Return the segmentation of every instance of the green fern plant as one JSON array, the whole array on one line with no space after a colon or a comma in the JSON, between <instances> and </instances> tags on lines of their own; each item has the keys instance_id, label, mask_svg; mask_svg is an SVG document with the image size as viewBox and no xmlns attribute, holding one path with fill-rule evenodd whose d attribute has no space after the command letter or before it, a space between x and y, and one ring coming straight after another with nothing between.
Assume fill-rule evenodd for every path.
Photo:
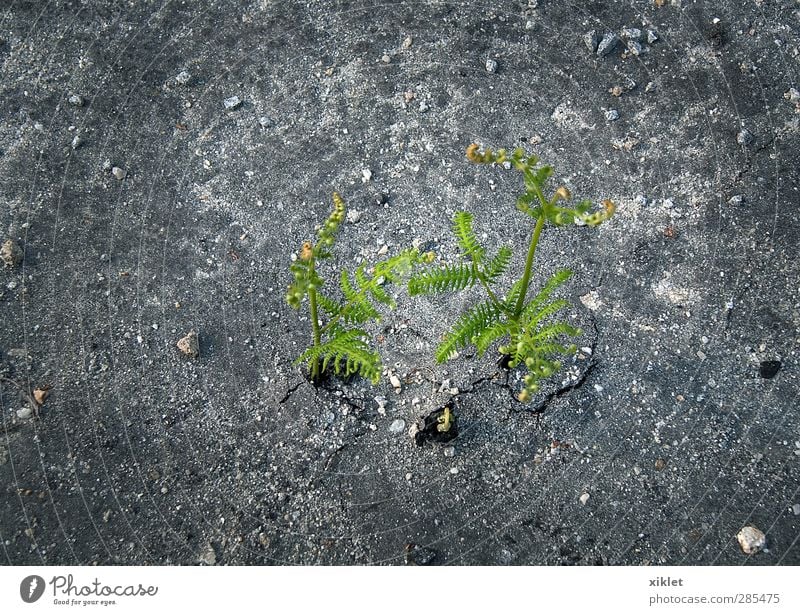
<instances>
[{"instance_id":1,"label":"green fern plant","mask_svg":"<svg viewBox=\"0 0 800 615\"><path fill-rule=\"evenodd\" d=\"M573 273L567 269L557 270L532 298L528 298L535 254L541 234L546 225L559 227L574 224L594 227L609 219L616 208L610 200L603 201L603 209L594 211L590 200L582 200L568 207L572 195L563 185L546 198L547 183L554 170L548 165L539 165L539 159L518 149L509 155L504 149L479 151L478 145L472 143L467 150L468 160L480 164L498 164L518 170L523 176L525 191L517 199L516 208L534 220L522 277L513 283L504 295L495 286L511 263L513 251L507 246L500 247L490 258L486 249L480 245L473 229L473 216L463 210L454 215L453 228L461 253L460 262L422 271L409 278L408 287L411 296L459 291L480 285L485 292L487 298L461 315L436 350L436 361L442 363L453 357L461 349L473 345L481 356L497 341L502 341L497 350L505 356L508 367L524 366L528 373L524 377L524 386L518 396L520 401L527 402L538 388L540 381L555 374L561 367L558 356L575 354L577 348L567 340L580 335L582 331L566 322L552 321L555 315L570 304L565 299L553 299L553 294Z\"/></svg>"},{"instance_id":2,"label":"green fern plant","mask_svg":"<svg viewBox=\"0 0 800 615\"><path fill-rule=\"evenodd\" d=\"M318 231L316 244L310 241L303 242L296 261L289 267L295 279L288 289L286 301L293 308L298 310L307 298L312 329L312 344L296 359L295 364L306 364L311 380L318 383L326 374L332 373L346 377L356 373L374 383L379 382L381 371L380 355L371 347L364 325L370 321L379 320L381 315L378 306L382 305L394 308L395 302L385 288L388 284L399 282L410 273L416 264L433 260L433 254L421 255L417 249L408 249L395 256L377 262L369 269L363 263L351 274L343 269L339 276L340 300L323 293L324 281L318 270L319 262L331 258L336 234L345 218L345 204L339 193L333 192L333 211ZM323 324L320 317L324 314L326 320Z\"/></svg>"}]
</instances>

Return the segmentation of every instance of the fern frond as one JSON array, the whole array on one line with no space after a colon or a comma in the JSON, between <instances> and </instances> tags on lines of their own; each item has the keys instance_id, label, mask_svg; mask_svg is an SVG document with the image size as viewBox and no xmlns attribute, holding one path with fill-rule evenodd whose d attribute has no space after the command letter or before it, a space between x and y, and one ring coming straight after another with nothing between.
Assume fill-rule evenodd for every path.
<instances>
[{"instance_id":1,"label":"fern frond","mask_svg":"<svg viewBox=\"0 0 800 615\"><path fill-rule=\"evenodd\" d=\"M358 374L374 383L379 381L381 370L380 356L371 349L365 340L366 334L363 330L337 328L326 342L317 346L310 347L296 359L296 363L305 363L309 365L316 361L321 361L322 372L331 367L336 375L349 376L353 374Z\"/></svg>"},{"instance_id":2,"label":"fern frond","mask_svg":"<svg viewBox=\"0 0 800 615\"><path fill-rule=\"evenodd\" d=\"M551 276L540 290L525 306L523 310L524 315L534 312L539 306L548 301L552 293L572 275L572 271L568 269L561 269Z\"/></svg>"},{"instance_id":3,"label":"fern frond","mask_svg":"<svg viewBox=\"0 0 800 615\"><path fill-rule=\"evenodd\" d=\"M526 307L520 318L521 327L525 330L532 331L538 324L567 306L569 306L569 302L563 299L557 299L542 306L530 304Z\"/></svg>"},{"instance_id":4,"label":"fern frond","mask_svg":"<svg viewBox=\"0 0 800 615\"><path fill-rule=\"evenodd\" d=\"M522 280L517 280L512 286L504 300L504 306L508 309L512 309L515 307L520 295L522 292Z\"/></svg>"},{"instance_id":5,"label":"fern frond","mask_svg":"<svg viewBox=\"0 0 800 615\"><path fill-rule=\"evenodd\" d=\"M332 299L324 295L317 291L317 302L320 307L330 316L335 316L339 314L341 310L342 306L338 303Z\"/></svg>"},{"instance_id":6,"label":"fern frond","mask_svg":"<svg viewBox=\"0 0 800 615\"><path fill-rule=\"evenodd\" d=\"M449 359L457 350L477 341L482 333L491 325L496 322L504 313L498 305L490 301L485 301L462 314L451 330L437 349L436 354L437 363L442 363Z\"/></svg>"},{"instance_id":7,"label":"fern frond","mask_svg":"<svg viewBox=\"0 0 800 615\"><path fill-rule=\"evenodd\" d=\"M507 335L511 335L513 330L513 324L507 321L497 321L480 333L474 343L480 357L484 354L491 344Z\"/></svg>"},{"instance_id":8,"label":"fern frond","mask_svg":"<svg viewBox=\"0 0 800 615\"><path fill-rule=\"evenodd\" d=\"M457 211L454 217L453 229L459 244L465 256L469 256L473 262L478 263L482 261L485 251L480 245L474 233L472 225L473 220L473 216L469 213L465 211Z\"/></svg>"},{"instance_id":9,"label":"fern frond","mask_svg":"<svg viewBox=\"0 0 800 615\"><path fill-rule=\"evenodd\" d=\"M461 264L446 266L437 270L428 270L411 277L408 283L409 293L413 296L433 293L458 291L471 286L476 283L477 279L473 268L467 265Z\"/></svg>"},{"instance_id":10,"label":"fern frond","mask_svg":"<svg viewBox=\"0 0 800 615\"><path fill-rule=\"evenodd\" d=\"M488 282L493 282L506 271L511 260L512 254L512 250L506 246L502 246L495 257L489 261L485 267L484 273Z\"/></svg>"}]
</instances>

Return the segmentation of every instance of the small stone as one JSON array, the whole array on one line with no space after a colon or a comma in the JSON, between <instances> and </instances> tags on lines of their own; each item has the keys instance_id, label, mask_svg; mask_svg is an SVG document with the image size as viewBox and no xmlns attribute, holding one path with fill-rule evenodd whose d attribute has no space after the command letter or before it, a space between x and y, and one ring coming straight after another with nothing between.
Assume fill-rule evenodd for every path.
<instances>
[{"instance_id":1,"label":"small stone","mask_svg":"<svg viewBox=\"0 0 800 615\"><path fill-rule=\"evenodd\" d=\"M367 169L363 169L361 173L362 178L361 176L362 183L366 183L369 182L372 178L372 174L371 170Z\"/></svg>"},{"instance_id":2,"label":"small stone","mask_svg":"<svg viewBox=\"0 0 800 615\"><path fill-rule=\"evenodd\" d=\"M627 42L627 49L630 54L636 56L640 56L644 49L641 44L637 41L632 40Z\"/></svg>"},{"instance_id":3,"label":"small stone","mask_svg":"<svg viewBox=\"0 0 800 615\"><path fill-rule=\"evenodd\" d=\"M390 56L388 54L384 54L381 59L383 63L387 63L388 64L391 60Z\"/></svg>"},{"instance_id":4,"label":"small stone","mask_svg":"<svg viewBox=\"0 0 800 615\"><path fill-rule=\"evenodd\" d=\"M75 94L69 95L68 102L71 104L75 106L80 107L84 105L84 100L82 96Z\"/></svg>"},{"instance_id":5,"label":"small stone","mask_svg":"<svg viewBox=\"0 0 800 615\"><path fill-rule=\"evenodd\" d=\"M407 481L411 481L413 477L413 474L409 472L405 474L405 480Z\"/></svg>"},{"instance_id":6,"label":"small stone","mask_svg":"<svg viewBox=\"0 0 800 615\"><path fill-rule=\"evenodd\" d=\"M624 38L630 41L637 41L641 40L642 35L642 31L638 28L631 27L627 27L622 29L621 33Z\"/></svg>"},{"instance_id":7,"label":"small stone","mask_svg":"<svg viewBox=\"0 0 800 615\"><path fill-rule=\"evenodd\" d=\"M401 382L397 375L393 373L388 377L392 386L396 391L397 392L399 392L401 388Z\"/></svg>"},{"instance_id":8,"label":"small stone","mask_svg":"<svg viewBox=\"0 0 800 615\"><path fill-rule=\"evenodd\" d=\"M741 529L737 535L737 539L743 552L746 554L754 554L762 550L766 544L766 539L764 533L754 526L746 526Z\"/></svg>"},{"instance_id":9,"label":"small stone","mask_svg":"<svg viewBox=\"0 0 800 615\"><path fill-rule=\"evenodd\" d=\"M268 116L264 115L259 117L258 122L260 127L264 129L274 126L274 121Z\"/></svg>"},{"instance_id":10,"label":"small stone","mask_svg":"<svg viewBox=\"0 0 800 615\"><path fill-rule=\"evenodd\" d=\"M791 509L792 513L796 516L800 516L800 503L796 503L792 505Z\"/></svg>"},{"instance_id":11,"label":"small stone","mask_svg":"<svg viewBox=\"0 0 800 615\"><path fill-rule=\"evenodd\" d=\"M494 60L490 58L486 60L485 64L485 68L487 72L491 74L496 73L498 67L498 63Z\"/></svg>"},{"instance_id":12,"label":"small stone","mask_svg":"<svg viewBox=\"0 0 800 615\"><path fill-rule=\"evenodd\" d=\"M23 407L18 409L16 413L18 418L22 420L27 420L33 416L33 410L28 407Z\"/></svg>"},{"instance_id":13,"label":"small stone","mask_svg":"<svg viewBox=\"0 0 800 615\"><path fill-rule=\"evenodd\" d=\"M229 111L237 109L242 103L241 99L235 95L225 99L223 102L225 109Z\"/></svg>"},{"instance_id":14,"label":"small stone","mask_svg":"<svg viewBox=\"0 0 800 615\"><path fill-rule=\"evenodd\" d=\"M666 466L666 462L664 459L660 458L655 461L655 462L654 466L657 471L662 471Z\"/></svg>"},{"instance_id":15,"label":"small stone","mask_svg":"<svg viewBox=\"0 0 800 615\"><path fill-rule=\"evenodd\" d=\"M781 361L775 360L765 360L760 363L759 373L762 378L767 379L771 379L777 374L780 369L782 365Z\"/></svg>"},{"instance_id":16,"label":"small stone","mask_svg":"<svg viewBox=\"0 0 800 615\"><path fill-rule=\"evenodd\" d=\"M388 252L388 245L384 244L378 249L377 254L379 256L383 256L387 254Z\"/></svg>"},{"instance_id":17,"label":"small stone","mask_svg":"<svg viewBox=\"0 0 800 615\"><path fill-rule=\"evenodd\" d=\"M361 211L353 209L348 211L347 216L347 221L353 224L358 223L361 219L363 215Z\"/></svg>"},{"instance_id":18,"label":"small stone","mask_svg":"<svg viewBox=\"0 0 800 615\"><path fill-rule=\"evenodd\" d=\"M647 33L647 43L651 45L657 41L659 40L659 36L657 32L653 30L648 30Z\"/></svg>"},{"instance_id":19,"label":"small stone","mask_svg":"<svg viewBox=\"0 0 800 615\"><path fill-rule=\"evenodd\" d=\"M408 90L403 93L404 100L407 104L413 101L416 95L415 92L411 91L412 90Z\"/></svg>"},{"instance_id":20,"label":"small stone","mask_svg":"<svg viewBox=\"0 0 800 615\"><path fill-rule=\"evenodd\" d=\"M598 57L604 57L611 54L615 49L620 41L619 37L614 32L607 32L598 45L596 53Z\"/></svg>"},{"instance_id":21,"label":"small stone","mask_svg":"<svg viewBox=\"0 0 800 615\"><path fill-rule=\"evenodd\" d=\"M728 200L728 204L735 206L741 205L744 201L744 199L743 195L736 194L738 195L734 195L729 199Z\"/></svg>"},{"instance_id":22,"label":"small stone","mask_svg":"<svg viewBox=\"0 0 800 615\"><path fill-rule=\"evenodd\" d=\"M586 505L589 499L590 499L590 495L589 494L584 492L580 497L579 500L581 504L582 505Z\"/></svg>"},{"instance_id":23,"label":"small stone","mask_svg":"<svg viewBox=\"0 0 800 615\"><path fill-rule=\"evenodd\" d=\"M706 359L706 355L702 350L698 350L696 353L696 355L701 361Z\"/></svg>"},{"instance_id":24,"label":"small stone","mask_svg":"<svg viewBox=\"0 0 800 615\"><path fill-rule=\"evenodd\" d=\"M79 135L75 135L72 141L71 142L71 148L74 150L78 149L83 143L82 139Z\"/></svg>"},{"instance_id":25,"label":"small stone","mask_svg":"<svg viewBox=\"0 0 800 615\"><path fill-rule=\"evenodd\" d=\"M800 103L800 91L793 87L784 93L784 98L790 101L791 103L796 104Z\"/></svg>"},{"instance_id":26,"label":"small stone","mask_svg":"<svg viewBox=\"0 0 800 615\"><path fill-rule=\"evenodd\" d=\"M203 552L199 558L199 562L211 566L216 565L216 553L212 545L208 544Z\"/></svg>"},{"instance_id":27,"label":"small stone","mask_svg":"<svg viewBox=\"0 0 800 615\"><path fill-rule=\"evenodd\" d=\"M613 109L608 109L610 110L605 111L605 119L610 122L619 119L619 113L617 110Z\"/></svg>"},{"instance_id":28,"label":"small stone","mask_svg":"<svg viewBox=\"0 0 800 615\"><path fill-rule=\"evenodd\" d=\"M412 46L413 42L413 39L410 35L403 40L402 45L403 49L408 49Z\"/></svg>"},{"instance_id":29,"label":"small stone","mask_svg":"<svg viewBox=\"0 0 800 615\"><path fill-rule=\"evenodd\" d=\"M583 35L583 39L584 43L590 52L592 54L596 53L600 40L600 38L596 30L591 30Z\"/></svg>"},{"instance_id":30,"label":"small stone","mask_svg":"<svg viewBox=\"0 0 800 615\"><path fill-rule=\"evenodd\" d=\"M455 449L452 445L448 447L444 448L443 453L445 457L454 457L455 455Z\"/></svg>"},{"instance_id":31,"label":"small stone","mask_svg":"<svg viewBox=\"0 0 800 615\"><path fill-rule=\"evenodd\" d=\"M436 552L432 549L420 547L412 543L406 545L405 549L406 551L405 559L406 565L421 566L430 565L436 557Z\"/></svg>"},{"instance_id":32,"label":"small stone","mask_svg":"<svg viewBox=\"0 0 800 615\"><path fill-rule=\"evenodd\" d=\"M23 254L22 250L16 242L12 239L7 239L0 248L0 258L3 262L5 267L16 267L22 260Z\"/></svg>"},{"instance_id":33,"label":"small stone","mask_svg":"<svg viewBox=\"0 0 800 615\"><path fill-rule=\"evenodd\" d=\"M198 358L200 353L199 344L199 338L197 332L192 329L188 334L179 340L176 345L181 352L185 355L194 358Z\"/></svg>"},{"instance_id":34,"label":"small stone","mask_svg":"<svg viewBox=\"0 0 800 615\"><path fill-rule=\"evenodd\" d=\"M737 135L737 143L745 147L749 146L754 142L754 137L752 133L746 129L742 129Z\"/></svg>"},{"instance_id":35,"label":"small stone","mask_svg":"<svg viewBox=\"0 0 800 615\"><path fill-rule=\"evenodd\" d=\"M262 547L266 548L270 546L270 539L266 533L262 532L261 531L258 535L258 540Z\"/></svg>"},{"instance_id":36,"label":"small stone","mask_svg":"<svg viewBox=\"0 0 800 615\"><path fill-rule=\"evenodd\" d=\"M377 410L380 415L385 415L386 411L385 407L387 403L387 399L382 396L376 396L374 399L378 406Z\"/></svg>"},{"instance_id":37,"label":"small stone","mask_svg":"<svg viewBox=\"0 0 800 615\"><path fill-rule=\"evenodd\" d=\"M395 419L389 427L389 432L395 434L401 433L405 430L406 424L403 419Z\"/></svg>"},{"instance_id":38,"label":"small stone","mask_svg":"<svg viewBox=\"0 0 800 615\"><path fill-rule=\"evenodd\" d=\"M176 82L181 85L186 85L190 82L191 78L191 74L186 70L182 70L175 78Z\"/></svg>"},{"instance_id":39,"label":"small stone","mask_svg":"<svg viewBox=\"0 0 800 615\"><path fill-rule=\"evenodd\" d=\"M33 392L33 397L36 402L39 406L43 405L49 395L50 388L36 388Z\"/></svg>"},{"instance_id":40,"label":"small stone","mask_svg":"<svg viewBox=\"0 0 800 615\"><path fill-rule=\"evenodd\" d=\"M111 170L111 174L118 180L122 180L126 178L128 172L119 167L114 166Z\"/></svg>"}]
</instances>

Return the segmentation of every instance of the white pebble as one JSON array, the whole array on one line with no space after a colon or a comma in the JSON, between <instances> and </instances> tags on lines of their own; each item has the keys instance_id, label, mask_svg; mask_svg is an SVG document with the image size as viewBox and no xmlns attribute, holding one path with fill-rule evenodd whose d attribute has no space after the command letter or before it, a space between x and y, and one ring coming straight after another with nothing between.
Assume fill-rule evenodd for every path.
<instances>
[{"instance_id":1,"label":"white pebble","mask_svg":"<svg viewBox=\"0 0 800 615\"><path fill-rule=\"evenodd\" d=\"M233 110L241 105L241 99L237 96L234 95L224 100L224 106L226 110Z\"/></svg>"},{"instance_id":2,"label":"white pebble","mask_svg":"<svg viewBox=\"0 0 800 615\"><path fill-rule=\"evenodd\" d=\"M33 411L27 407L19 408L16 413L18 418L23 420L28 419L33 415Z\"/></svg>"},{"instance_id":3,"label":"white pebble","mask_svg":"<svg viewBox=\"0 0 800 615\"><path fill-rule=\"evenodd\" d=\"M741 529L737 535L737 539L743 552L747 554L753 554L762 550L766 544L766 538L763 532L754 526L746 526Z\"/></svg>"},{"instance_id":4,"label":"white pebble","mask_svg":"<svg viewBox=\"0 0 800 615\"><path fill-rule=\"evenodd\" d=\"M581 504L582 505L586 505L590 497L589 493L584 493L580 496L579 500Z\"/></svg>"}]
</instances>

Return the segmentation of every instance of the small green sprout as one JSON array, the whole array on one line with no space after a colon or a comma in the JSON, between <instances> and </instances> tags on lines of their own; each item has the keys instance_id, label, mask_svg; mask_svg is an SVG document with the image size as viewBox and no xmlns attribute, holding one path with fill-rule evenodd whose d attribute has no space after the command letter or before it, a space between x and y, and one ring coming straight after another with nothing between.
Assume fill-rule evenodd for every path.
<instances>
[{"instance_id":1,"label":"small green sprout","mask_svg":"<svg viewBox=\"0 0 800 615\"><path fill-rule=\"evenodd\" d=\"M286 301L293 309L299 309L304 301L308 300L312 330L312 344L294 362L307 365L311 380L318 384L329 372L346 377L356 373L376 384L381 376L381 358L370 345L367 332L362 328L367 322L380 319L379 303L393 309L395 302L385 288L388 284L395 283L411 273L415 264L432 262L432 253L421 254L415 249L408 249L395 256L377 262L369 270L364 263L351 274L342 269L339 284L342 297L340 301L322 292L325 282L318 272L319 262L330 258L336 235L345 217L345 204L339 193L333 192L333 211L317 232L317 242L306 241L301 245L297 260L289 267L295 279L287 290ZM321 312L326 316L326 322L321 322Z\"/></svg>"},{"instance_id":2,"label":"small green sprout","mask_svg":"<svg viewBox=\"0 0 800 615\"><path fill-rule=\"evenodd\" d=\"M563 338L578 337L582 331L566 322L551 322L552 317L570 304L565 299L552 299L550 295L573 274L569 269L557 270L532 298L528 299L535 253L545 225L562 226L573 224L595 227L613 216L615 205L609 200L603 201L603 209L594 211L590 200L581 200L571 207L567 205L573 197L565 186L558 187L549 198L545 196L546 185L554 170L549 165L538 166L538 158L518 148L510 155L503 149L481 151L477 143L467 147L467 158L476 164L509 164L523 175L525 192L517 198L516 208L534 220L522 277L511 285L504 296L495 286L512 261L512 249L503 245L491 258L479 243L473 229L473 216L464 210L454 214L453 229L462 254L458 263L425 270L411 277L407 286L411 295L458 291L478 285L485 290L487 298L461 315L436 351L436 360L442 363L453 357L457 351L472 344L482 356L495 341L504 340L498 348L510 369L521 365L528 371L523 379L524 385L517 398L527 403L539 388L539 381L550 377L560 370L559 355L571 356L578 350L574 344L567 344Z\"/></svg>"}]
</instances>

